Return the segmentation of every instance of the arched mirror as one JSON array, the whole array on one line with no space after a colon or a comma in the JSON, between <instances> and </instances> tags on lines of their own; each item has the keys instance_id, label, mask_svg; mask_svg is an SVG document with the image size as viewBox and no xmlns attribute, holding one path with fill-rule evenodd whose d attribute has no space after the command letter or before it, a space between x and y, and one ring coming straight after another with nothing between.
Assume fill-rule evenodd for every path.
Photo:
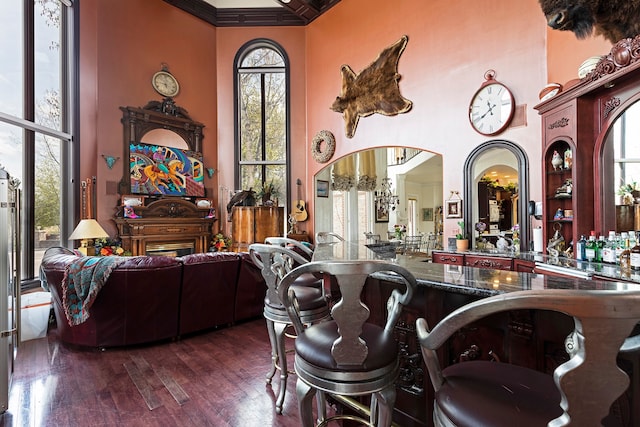
<instances>
[{"instance_id":1,"label":"arched mirror","mask_svg":"<svg viewBox=\"0 0 640 427\"><path fill-rule=\"evenodd\" d=\"M384 147L353 153L335 160L317 173L315 177L314 222L314 231L333 231L352 241L367 241L366 234L384 240L394 239L396 225L403 229L402 236L415 235L426 236L424 240L432 239L431 249L442 246L442 156L423 150L406 147Z\"/></svg>"},{"instance_id":2,"label":"arched mirror","mask_svg":"<svg viewBox=\"0 0 640 427\"><path fill-rule=\"evenodd\" d=\"M609 127L602 145L602 167L603 171L600 185L602 190L602 231L604 235L607 231L626 232L632 230L636 231L640 229L640 143L640 101L636 101L617 117Z\"/></svg>"},{"instance_id":3,"label":"arched mirror","mask_svg":"<svg viewBox=\"0 0 640 427\"><path fill-rule=\"evenodd\" d=\"M528 210L529 191L528 174L528 159L523 149L514 143L504 140L494 140L482 144L471 152L464 164L465 179L464 183L463 212L466 233L470 238L470 247L476 249L495 249L500 234L510 238L516 228L519 233L521 250L528 250L530 228Z\"/></svg>"}]
</instances>

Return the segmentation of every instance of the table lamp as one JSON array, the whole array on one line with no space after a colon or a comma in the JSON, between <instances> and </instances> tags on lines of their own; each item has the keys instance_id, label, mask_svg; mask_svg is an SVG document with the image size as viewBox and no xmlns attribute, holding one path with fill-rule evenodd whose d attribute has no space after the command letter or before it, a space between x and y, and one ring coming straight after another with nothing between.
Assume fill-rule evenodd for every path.
<instances>
[{"instance_id":1,"label":"table lamp","mask_svg":"<svg viewBox=\"0 0 640 427\"><path fill-rule=\"evenodd\" d=\"M83 219L78 224L72 233L69 237L70 240L81 240L81 246L77 250L85 256L91 256L95 255L95 247L93 244L93 239L98 238L106 238L110 236L106 232L95 219Z\"/></svg>"}]
</instances>

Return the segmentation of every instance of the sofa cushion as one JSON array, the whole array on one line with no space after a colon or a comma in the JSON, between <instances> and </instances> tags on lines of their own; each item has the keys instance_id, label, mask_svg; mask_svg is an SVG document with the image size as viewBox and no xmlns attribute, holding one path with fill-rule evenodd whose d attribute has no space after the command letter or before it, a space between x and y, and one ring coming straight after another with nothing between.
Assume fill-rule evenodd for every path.
<instances>
[{"instance_id":1,"label":"sofa cushion","mask_svg":"<svg viewBox=\"0 0 640 427\"><path fill-rule=\"evenodd\" d=\"M232 252L216 252L191 254L181 258L183 265L182 290L181 292L179 332L181 335L223 325L231 325L234 320L234 304L236 296L236 287L241 259L239 254Z\"/></svg>"}]
</instances>

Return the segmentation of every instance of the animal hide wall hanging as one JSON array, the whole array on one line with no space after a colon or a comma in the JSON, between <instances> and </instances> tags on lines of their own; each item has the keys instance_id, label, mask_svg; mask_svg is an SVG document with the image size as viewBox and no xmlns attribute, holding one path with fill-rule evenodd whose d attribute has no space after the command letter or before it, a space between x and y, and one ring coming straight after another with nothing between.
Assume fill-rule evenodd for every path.
<instances>
[{"instance_id":1,"label":"animal hide wall hanging","mask_svg":"<svg viewBox=\"0 0 640 427\"><path fill-rule=\"evenodd\" d=\"M331 106L331 110L342 113L345 121L345 133L348 138L353 138L360 117L364 117L377 113L388 116L392 116L410 111L413 103L401 96L398 83L401 77L397 70L399 59L408 42L408 36L404 35L400 40L382 51L376 60L357 75L348 65L341 66L342 82L342 88L341 93Z\"/></svg>"}]
</instances>

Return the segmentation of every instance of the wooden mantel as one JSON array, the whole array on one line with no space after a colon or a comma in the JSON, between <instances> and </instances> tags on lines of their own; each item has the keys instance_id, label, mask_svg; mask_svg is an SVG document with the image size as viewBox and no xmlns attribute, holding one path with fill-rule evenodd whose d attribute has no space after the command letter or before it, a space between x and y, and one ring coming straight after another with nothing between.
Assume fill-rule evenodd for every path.
<instances>
[{"instance_id":1,"label":"wooden mantel","mask_svg":"<svg viewBox=\"0 0 640 427\"><path fill-rule=\"evenodd\" d=\"M138 218L125 218L123 214L123 206L119 206L115 220L124 249L134 256L147 254L152 246L155 250L160 247L172 247L178 244L192 248L193 253L207 252L210 247L213 223L217 221L215 217L207 218L211 210L198 208L192 201L179 198L165 197L156 200L144 206L134 207L134 211Z\"/></svg>"}]
</instances>

